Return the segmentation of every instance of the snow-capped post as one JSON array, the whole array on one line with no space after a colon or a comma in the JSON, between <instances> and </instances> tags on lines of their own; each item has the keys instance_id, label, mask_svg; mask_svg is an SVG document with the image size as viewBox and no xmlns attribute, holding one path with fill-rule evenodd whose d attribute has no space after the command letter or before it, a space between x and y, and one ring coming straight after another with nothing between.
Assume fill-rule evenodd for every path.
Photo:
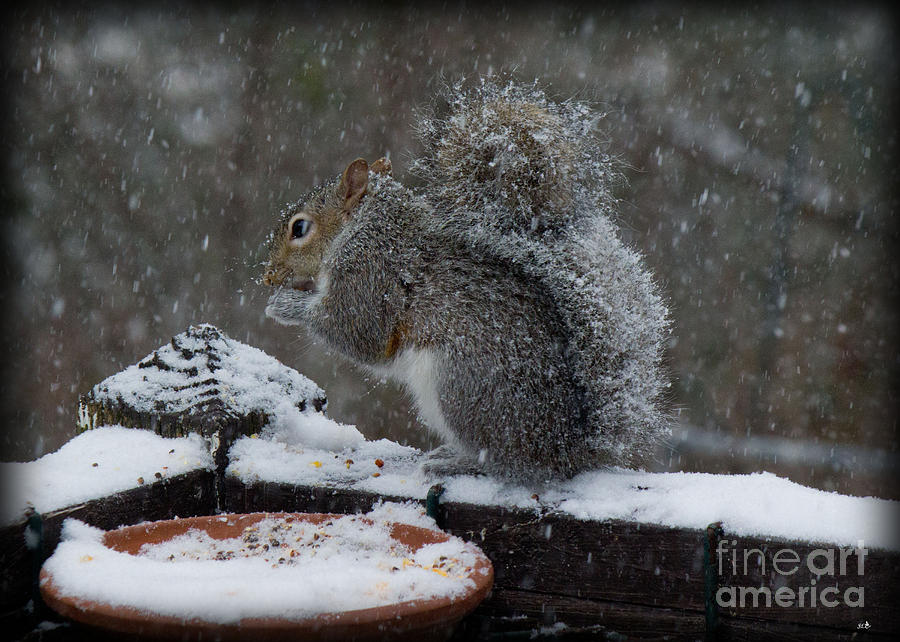
<instances>
[{"instance_id":1,"label":"snow-capped post","mask_svg":"<svg viewBox=\"0 0 900 642\"><path fill-rule=\"evenodd\" d=\"M212 325L201 324L173 337L170 343L162 346L137 363L95 385L88 393L80 397L77 424L78 433L111 424L151 430L163 437L174 438L197 432L208 440L216 469L216 490L220 504L228 450L236 437L258 433L269 421L271 411L286 400L303 412L308 407L320 412L326 405L325 393L315 383L261 351L234 340Z\"/></svg>"}]
</instances>

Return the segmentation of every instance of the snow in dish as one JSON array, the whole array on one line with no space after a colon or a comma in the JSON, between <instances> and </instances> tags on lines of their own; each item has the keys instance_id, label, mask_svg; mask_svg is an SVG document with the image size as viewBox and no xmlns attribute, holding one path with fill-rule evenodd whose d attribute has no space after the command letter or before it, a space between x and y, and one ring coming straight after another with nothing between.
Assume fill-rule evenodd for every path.
<instances>
[{"instance_id":1,"label":"snow in dish","mask_svg":"<svg viewBox=\"0 0 900 642\"><path fill-rule=\"evenodd\" d=\"M187 420L212 412L223 412L238 417L244 417L253 413L269 414L285 402L299 409L310 407L321 409L325 402L324 392L311 380L262 351L230 338L212 325L202 324L174 337L170 343L162 346L139 362L97 384L82 401L79 411L79 425L83 428L92 428L103 419L96 416L96 405L123 406L139 413L181 414Z\"/></svg>"},{"instance_id":2,"label":"snow in dish","mask_svg":"<svg viewBox=\"0 0 900 642\"><path fill-rule=\"evenodd\" d=\"M267 518L238 538L216 541L196 530L164 543L144 547L138 555L117 552L102 545L103 532L71 519L65 522L62 541L44 567L60 594L117 606L126 606L157 614L224 624L254 617L273 617L296 620L320 614L361 609L413 600L462 595L475 584L467 574L474 568L479 554L475 547L455 537L411 551L391 537L382 507L366 516L370 521L364 521L358 516L347 516L317 525Z\"/></svg>"},{"instance_id":3,"label":"snow in dish","mask_svg":"<svg viewBox=\"0 0 900 642\"><path fill-rule=\"evenodd\" d=\"M712 522L722 521L728 534L770 537L855 546L862 539L868 547L900 550L900 502L869 497L853 497L805 487L770 473L723 475L700 473L650 473L620 469L586 472L570 480L527 486L491 477L455 476L440 481L445 488L442 501L511 507L538 511L555 510L583 520L617 519L682 528L703 529ZM304 445L302 440L241 439L232 446L227 473L248 484L259 481L317 486L327 485L402 498L424 499L434 480L427 480L418 468L422 452L385 440L360 442L336 453Z\"/></svg>"},{"instance_id":4,"label":"snow in dish","mask_svg":"<svg viewBox=\"0 0 900 642\"><path fill-rule=\"evenodd\" d=\"M28 504L42 514L122 491L194 470L212 468L212 461L206 441L197 434L168 440L149 431L113 426L104 426L77 436L56 451L31 462L0 463L0 471L4 480L4 498L0 523L10 523L22 520Z\"/></svg>"}]
</instances>

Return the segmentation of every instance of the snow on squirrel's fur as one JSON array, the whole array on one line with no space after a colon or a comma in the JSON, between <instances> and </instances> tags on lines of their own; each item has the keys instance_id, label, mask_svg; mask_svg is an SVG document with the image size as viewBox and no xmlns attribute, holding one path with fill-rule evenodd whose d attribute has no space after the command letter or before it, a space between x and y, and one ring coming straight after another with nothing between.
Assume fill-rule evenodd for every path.
<instances>
[{"instance_id":1,"label":"snow on squirrel's fur","mask_svg":"<svg viewBox=\"0 0 900 642\"><path fill-rule=\"evenodd\" d=\"M492 226L504 231L561 227L583 216L593 217L595 208L611 214L614 205L609 186L617 175L611 158L597 136L597 124L604 116L584 103L573 100L554 102L535 84L529 86L511 82L504 84L492 79L481 79L479 83L467 89L464 81L445 87L429 110L420 114L417 130L426 150L412 168L437 194L447 207L443 215L467 217L477 212L479 224ZM589 202L592 208L581 207Z\"/></svg>"},{"instance_id":2,"label":"snow on squirrel's fur","mask_svg":"<svg viewBox=\"0 0 900 642\"><path fill-rule=\"evenodd\" d=\"M584 103L572 100L553 102L538 87L483 79L466 89L463 82L444 88L443 102L420 116L418 131L427 150L412 168L429 187L419 193L430 202L434 225L462 236L478 255L518 269L545 286L542 292L551 299L571 335L567 351L585 397L586 416L593 436L585 446L596 453L597 465L641 465L657 441L668 432L667 417L661 406L668 383L661 365L663 346L669 332L668 310L650 273L643 268L640 255L622 244L612 220L615 210L611 187L617 175L613 163L595 134L601 116Z\"/></svg>"}]
</instances>

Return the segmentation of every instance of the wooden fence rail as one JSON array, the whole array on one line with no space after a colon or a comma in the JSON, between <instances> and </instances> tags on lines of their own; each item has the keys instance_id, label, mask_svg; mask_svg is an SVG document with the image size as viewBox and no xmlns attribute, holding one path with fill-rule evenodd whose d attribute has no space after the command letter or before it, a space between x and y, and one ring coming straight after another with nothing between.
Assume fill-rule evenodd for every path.
<instances>
[{"instance_id":1,"label":"wooden fence rail","mask_svg":"<svg viewBox=\"0 0 900 642\"><path fill-rule=\"evenodd\" d=\"M723 563L717 563L716 546L704 548L707 532L620 521L583 521L562 513L537 514L533 511L458 503L440 503L436 516L443 529L479 544L495 565L495 587L488 599L457 630L454 640L493 639L540 634L562 638L595 635L681 639L822 639L895 638L900 629L896 581L900 574L900 553L869 549L863 576L854 575L856 560L848 555L848 582L864 588L864 606L822 604L787 607L748 604L738 608L716 608L711 617L707 610L715 596L704 582L705 572L712 566L717 587L791 588L816 586L816 576L803 564L787 578L771 571L771 558L785 548L804 558L825 545L722 535ZM42 618L54 619L52 613L25 610L25 602L34 598L33 575L37 556L44 558L54 550L64 518L74 517L105 529L141 521L216 513L215 473L197 471L40 516L43 543L37 552L25 546L27 522L0 529L0 562L3 568L2 599L4 628L27 638ZM224 509L228 512L283 511L351 513L365 511L381 500L406 501L331 485L309 486L243 481L227 476L224 485ZM38 639L77 639L86 633L76 625L42 632ZM747 573L733 573L733 552L753 551ZM766 570L759 567L761 556L768 561ZM817 586L820 594L828 581Z\"/></svg>"}]
</instances>

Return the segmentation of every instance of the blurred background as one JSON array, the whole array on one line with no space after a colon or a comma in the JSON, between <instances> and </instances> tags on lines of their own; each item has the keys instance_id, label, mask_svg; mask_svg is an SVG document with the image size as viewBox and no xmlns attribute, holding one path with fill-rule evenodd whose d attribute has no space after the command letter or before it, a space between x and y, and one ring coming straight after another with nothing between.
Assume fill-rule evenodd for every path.
<instances>
[{"instance_id":1,"label":"blurred background","mask_svg":"<svg viewBox=\"0 0 900 642\"><path fill-rule=\"evenodd\" d=\"M676 8L665 3L592 10L586 5L528 4L480 9L377 9L361 4L127 8L63 9L37 5L7 12L4 41L3 208L2 459L30 461L72 438L78 395L198 322L211 322L238 340L259 347L318 382L328 393L330 415L373 438L386 437L427 449L438 443L421 428L401 391L327 353L296 328L281 327L264 317L265 288L258 284L266 237L280 208L357 157L391 156L398 179L414 184L406 169L419 148L411 132L415 109L428 103L440 81L513 70L523 80L539 79L553 97L592 100L609 115L600 123L628 181L618 188L622 237L643 252L671 304L675 325L667 356L676 424L670 442L660 447L654 470L729 472L771 471L806 485L853 494L900 498L894 479L898 464L898 380L897 143L898 52L894 16L879 5L856 3L821 8L783 3L756 8Z\"/></svg>"}]
</instances>

